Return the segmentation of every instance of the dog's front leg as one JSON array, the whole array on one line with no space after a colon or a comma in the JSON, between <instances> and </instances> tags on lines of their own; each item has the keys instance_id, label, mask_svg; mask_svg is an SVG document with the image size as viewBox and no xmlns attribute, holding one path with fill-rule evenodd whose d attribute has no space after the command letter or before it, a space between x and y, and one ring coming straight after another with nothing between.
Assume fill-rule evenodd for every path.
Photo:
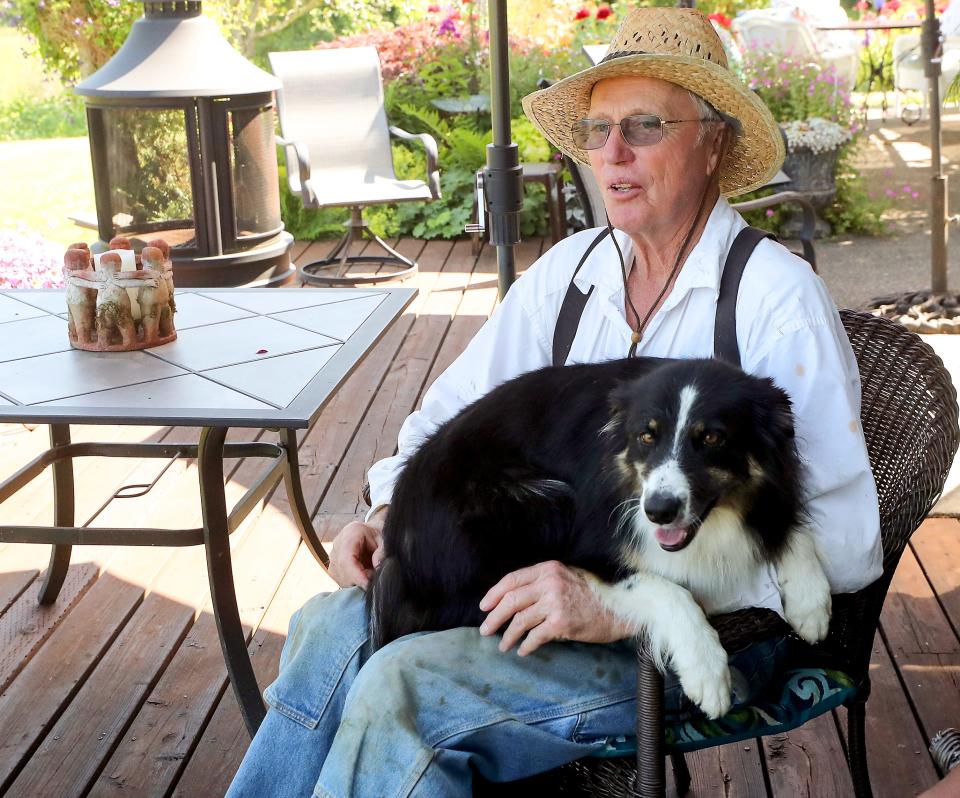
<instances>
[{"instance_id":1,"label":"dog's front leg","mask_svg":"<svg viewBox=\"0 0 960 798\"><path fill-rule=\"evenodd\" d=\"M802 639L812 644L821 641L827 635L831 613L831 597L830 588L811 533L804 527L795 527L789 534L780 555L775 562L775 566L786 619Z\"/></svg>"},{"instance_id":2,"label":"dog's front leg","mask_svg":"<svg viewBox=\"0 0 960 798\"><path fill-rule=\"evenodd\" d=\"M732 687L727 655L720 642L717 632L709 623L704 613L688 590L660 576L647 572L638 572L619 582L610 585L589 574L585 574L592 588L611 611L631 624L637 634L645 634L649 641L652 655L662 671L667 664L676 672L684 693L711 718L719 718L730 709Z\"/></svg>"}]
</instances>

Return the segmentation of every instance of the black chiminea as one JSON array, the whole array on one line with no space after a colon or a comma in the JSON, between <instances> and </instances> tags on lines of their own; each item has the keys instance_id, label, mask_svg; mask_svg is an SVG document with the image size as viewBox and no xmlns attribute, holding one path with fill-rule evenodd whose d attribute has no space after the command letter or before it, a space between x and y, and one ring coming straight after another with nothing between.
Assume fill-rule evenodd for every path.
<instances>
[{"instance_id":1,"label":"black chiminea","mask_svg":"<svg viewBox=\"0 0 960 798\"><path fill-rule=\"evenodd\" d=\"M85 99L92 157L99 235L104 243L118 234L130 238L136 250L152 238L163 238L170 244L177 286L279 285L293 277L289 254L293 239L281 222L274 124L274 91L280 87L279 79L253 65L227 43L212 20L202 16L200 0L144 0L144 17L135 22L123 46L107 64L75 88Z\"/></svg>"}]
</instances>

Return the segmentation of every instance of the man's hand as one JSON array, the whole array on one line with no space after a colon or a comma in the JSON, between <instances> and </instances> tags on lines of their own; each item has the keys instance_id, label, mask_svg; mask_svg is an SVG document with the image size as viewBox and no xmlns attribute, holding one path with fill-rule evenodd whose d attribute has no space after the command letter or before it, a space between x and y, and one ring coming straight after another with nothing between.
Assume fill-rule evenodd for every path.
<instances>
[{"instance_id":1,"label":"man's hand","mask_svg":"<svg viewBox=\"0 0 960 798\"><path fill-rule=\"evenodd\" d=\"M383 515L374 517L367 523L357 521L347 524L335 538L330 557L329 573L341 587L356 586L366 589L374 570L383 558L382 523Z\"/></svg>"},{"instance_id":2,"label":"man's hand","mask_svg":"<svg viewBox=\"0 0 960 798\"><path fill-rule=\"evenodd\" d=\"M632 632L628 624L615 616L605 607L579 571L555 561L549 561L506 574L481 600L479 608L489 614L479 629L482 635L492 635L510 619L499 647L501 651L506 651L524 637L517 653L522 656L529 654L545 643L556 640L602 643L611 642L629 637Z\"/></svg>"}]
</instances>

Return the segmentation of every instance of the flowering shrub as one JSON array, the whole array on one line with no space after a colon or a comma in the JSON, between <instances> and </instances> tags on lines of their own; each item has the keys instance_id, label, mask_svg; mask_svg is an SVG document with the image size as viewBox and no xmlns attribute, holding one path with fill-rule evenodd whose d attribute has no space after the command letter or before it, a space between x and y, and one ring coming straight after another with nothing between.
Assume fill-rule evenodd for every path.
<instances>
[{"instance_id":1,"label":"flowering shrub","mask_svg":"<svg viewBox=\"0 0 960 798\"><path fill-rule=\"evenodd\" d=\"M764 102L778 121L783 122L817 117L835 122L856 132L853 107L849 89L834 67L796 56L746 51L743 56L742 69L748 85Z\"/></svg>"},{"instance_id":2,"label":"flowering shrub","mask_svg":"<svg viewBox=\"0 0 960 798\"><path fill-rule=\"evenodd\" d=\"M795 120L782 124L781 127L787 137L788 147L791 151L802 148L810 150L815 153L820 153L837 149L852 138L850 130L830 121L818 117L814 117L806 120Z\"/></svg>"},{"instance_id":3,"label":"flowering shrub","mask_svg":"<svg viewBox=\"0 0 960 798\"><path fill-rule=\"evenodd\" d=\"M458 41L461 36L451 15L439 25L430 19L390 29L381 29L339 38L329 42L318 43L315 49L329 49L345 47L373 46L377 48L381 63L381 74L386 82L415 67L419 67L433 60L442 45Z\"/></svg>"},{"instance_id":4,"label":"flowering shrub","mask_svg":"<svg viewBox=\"0 0 960 798\"><path fill-rule=\"evenodd\" d=\"M582 6L576 12L573 18L573 40L570 46L577 50L585 44L608 44L612 38L620 21L610 5L601 5L597 7Z\"/></svg>"},{"instance_id":5,"label":"flowering shrub","mask_svg":"<svg viewBox=\"0 0 960 798\"><path fill-rule=\"evenodd\" d=\"M789 151L814 144L818 153L837 149L836 194L832 203L821 210L821 214L830 224L835 234L848 232L881 233L885 228L880 216L888 206L887 202L869 197L862 178L853 164L853 154L862 133L862 127L856 116L849 89L833 67L795 56L746 51L742 63L743 77L768 107L787 135ZM771 217L755 212L747 220L766 229L778 230L786 211L778 209Z\"/></svg>"},{"instance_id":6,"label":"flowering shrub","mask_svg":"<svg viewBox=\"0 0 960 798\"><path fill-rule=\"evenodd\" d=\"M0 231L0 288L55 288L63 286L62 271L63 249L59 246L20 226L17 230L4 229Z\"/></svg>"}]
</instances>

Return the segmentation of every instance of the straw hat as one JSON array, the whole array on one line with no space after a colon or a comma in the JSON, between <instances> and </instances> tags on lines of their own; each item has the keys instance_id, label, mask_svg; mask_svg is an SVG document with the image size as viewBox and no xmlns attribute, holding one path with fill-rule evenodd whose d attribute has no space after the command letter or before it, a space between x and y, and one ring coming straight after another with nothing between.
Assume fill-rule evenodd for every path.
<instances>
[{"instance_id":1,"label":"straw hat","mask_svg":"<svg viewBox=\"0 0 960 798\"><path fill-rule=\"evenodd\" d=\"M721 40L708 19L695 9L650 7L634 9L626 16L614 37L603 60L596 65L524 97L523 107L528 117L552 144L581 164L589 165L588 153L574 144L570 127L574 122L588 116L592 88L599 80L622 76L641 76L654 77L676 84L701 96L720 112L737 120L742 128L720 167L720 191L728 197L737 196L762 186L776 174L786 156L780 128L762 101L730 72Z\"/></svg>"}]
</instances>

